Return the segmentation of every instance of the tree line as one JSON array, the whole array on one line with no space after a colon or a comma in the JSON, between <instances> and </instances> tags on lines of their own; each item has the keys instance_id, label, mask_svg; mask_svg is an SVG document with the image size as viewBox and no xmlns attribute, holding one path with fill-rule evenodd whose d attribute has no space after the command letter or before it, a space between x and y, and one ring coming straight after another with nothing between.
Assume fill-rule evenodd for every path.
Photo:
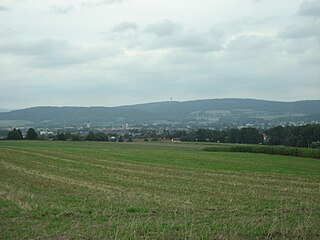
<instances>
[{"instance_id":1,"label":"tree line","mask_svg":"<svg viewBox=\"0 0 320 240\"><path fill-rule=\"evenodd\" d=\"M163 133L147 132L142 129L140 137L147 139L151 137L153 139L174 139L179 141L194 142L213 142L228 143L251 144L281 145L295 147L305 147L320 148L320 124L315 125L295 126L279 126L265 130L261 130L250 127L221 130L201 129L187 131L183 130L165 131ZM90 141L112 141L123 142L125 138L127 142L132 142L132 136L126 134L122 136L108 135L102 132L90 132L85 136L81 136L78 134L72 134L69 132L61 132L53 136L53 140L68 140L79 141L83 140ZM20 130L15 128L7 134L7 140L19 140L24 138ZM29 128L24 139L31 140L37 140L38 136L36 132L33 128Z\"/></svg>"},{"instance_id":2,"label":"tree line","mask_svg":"<svg viewBox=\"0 0 320 240\"><path fill-rule=\"evenodd\" d=\"M320 125L319 124L315 125L309 125L294 127L288 126L284 127L280 126L269 129L266 131L267 139L266 143L270 145L280 145L296 147L307 147L320 148Z\"/></svg>"},{"instance_id":3,"label":"tree line","mask_svg":"<svg viewBox=\"0 0 320 240\"><path fill-rule=\"evenodd\" d=\"M228 143L251 144L281 145L285 146L298 147L305 147L320 148L320 125L318 124L316 125L294 126L279 126L262 131L255 128L227 129L229 130L218 130L200 129L188 133L184 131L177 132L172 135L172 138L176 138L182 141L199 142L215 142Z\"/></svg>"},{"instance_id":4,"label":"tree line","mask_svg":"<svg viewBox=\"0 0 320 240\"><path fill-rule=\"evenodd\" d=\"M20 129L14 128L13 130L8 132L7 137L8 140L19 140L23 139L23 135ZM29 128L25 137L26 140L38 140L38 134L36 132L33 128Z\"/></svg>"},{"instance_id":5,"label":"tree line","mask_svg":"<svg viewBox=\"0 0 320 240\"><path fill-rule=\"evenodd\" d=\"M102 132L90 132L85 136L79 136L81 135L76 133L76 134L68 132L58 132L57 134L52 136L51 140L68 141L66 140L79 141L83 141L81 140L90 141L107 141L105 142L111 141L124 142L123 137L114 135L109 136L106 134ZM14 128L13 130L8 132L7 136L7 140L20 140L24 139L29 140L40 140L37 133L36 132L33 128L29 128L27 132L25 138L23 135L20 129ZM132 139L130 136L128 140L128 141L132 143Z\"/></svg>"}]
</instances>

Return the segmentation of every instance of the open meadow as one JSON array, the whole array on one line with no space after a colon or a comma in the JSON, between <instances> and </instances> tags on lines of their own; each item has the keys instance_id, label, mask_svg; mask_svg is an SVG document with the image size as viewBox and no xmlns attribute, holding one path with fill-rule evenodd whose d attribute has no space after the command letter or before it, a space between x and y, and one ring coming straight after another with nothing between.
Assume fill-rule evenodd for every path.
<instances>
[{"instance_id":1,"label":"open meadow","mask_svg":"<svg viewBox=\"0 0 320 240\"><path fill-rule=\"evenodd\" d=\"M245 153L204 151L206 144L164 143L151 142L145 143L114 143L35 141L0 141L0 239L320 239L320 159Z\"/></svg>"}]
</instances>

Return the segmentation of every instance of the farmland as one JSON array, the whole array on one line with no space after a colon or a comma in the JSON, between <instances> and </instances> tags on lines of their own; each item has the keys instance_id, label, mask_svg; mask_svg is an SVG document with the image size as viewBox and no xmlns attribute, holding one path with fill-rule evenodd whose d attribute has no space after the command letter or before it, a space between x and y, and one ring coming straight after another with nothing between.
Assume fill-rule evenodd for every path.
<instances>
[{"instance_id":1,"label":"farmland","mask_svg":"<svg viewBox=\"0 0 320 240\"><path fill-rule=\"evenodd\" d=\"M0 239L233 239L320 239L320 159L246 153L202 151L209 146L204 144L156 143L102 143L80 142L20 141L0 141Z\"/></svg>"}]
</instances>

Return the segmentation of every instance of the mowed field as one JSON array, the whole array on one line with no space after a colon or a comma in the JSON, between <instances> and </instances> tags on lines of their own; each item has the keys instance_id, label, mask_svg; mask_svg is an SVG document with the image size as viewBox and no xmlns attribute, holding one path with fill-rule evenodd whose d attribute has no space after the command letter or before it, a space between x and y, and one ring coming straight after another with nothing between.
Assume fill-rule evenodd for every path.
<instances>
[{"instance_id":1,"label":"mowed field","mask_svg":"<svg viewBox=\"0 0 320 240\"><path fill-rule=\"evenodd\" d=\"M242 153L206 152L202 149L208 145L175 143L109 143L29 141L0 141L0 239L320 239L320 159L315 159Z\"/></svg>"}]
</instances>

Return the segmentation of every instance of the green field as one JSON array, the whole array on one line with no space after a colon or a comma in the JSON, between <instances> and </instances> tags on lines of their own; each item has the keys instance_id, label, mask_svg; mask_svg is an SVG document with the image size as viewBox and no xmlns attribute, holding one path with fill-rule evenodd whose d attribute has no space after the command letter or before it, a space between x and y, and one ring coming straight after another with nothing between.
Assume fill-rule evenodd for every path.
<instances>
[{"instance_id":1,"label":"green field","mask_svg":"<svg viewBox=\"0 0 320 240\"><path fill-rule=\"evenodd\" d=\"M0 239L320 239L320 160L316 159L246 153L220 152L207 152L202 150L208 145L196 144L158 143L115 143L24 141L0 141Z\"/></svg>"}]
</instances>

